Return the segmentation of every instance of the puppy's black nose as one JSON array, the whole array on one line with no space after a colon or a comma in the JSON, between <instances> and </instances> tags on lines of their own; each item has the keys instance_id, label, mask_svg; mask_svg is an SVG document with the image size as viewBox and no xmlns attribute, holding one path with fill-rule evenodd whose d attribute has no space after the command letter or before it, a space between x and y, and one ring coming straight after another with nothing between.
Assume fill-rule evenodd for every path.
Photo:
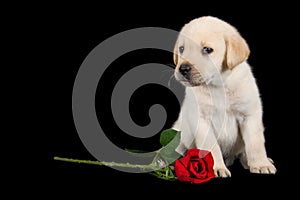
<instances>
[{"instance_id":1,"label":"puppy's black nose","mask_svg":"<svg viewBox=\"0 0 300 200\"><path fill-rule=\"evenodd\" d=\"M192 69L190 65L188 64L182 64L181 66L180 64L179 71L182 75L187 75L191 70Z\"/></svg>"}]
</instances>

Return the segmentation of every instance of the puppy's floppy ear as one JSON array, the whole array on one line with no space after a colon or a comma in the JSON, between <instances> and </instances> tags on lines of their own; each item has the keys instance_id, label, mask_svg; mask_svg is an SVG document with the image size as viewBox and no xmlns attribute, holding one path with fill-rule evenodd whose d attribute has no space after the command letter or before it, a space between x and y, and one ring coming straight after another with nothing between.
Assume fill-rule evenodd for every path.
<instances>
[{"instance_id":1,"label":"puppy's floppy ear","mask_svg":"<svg viewBox=\"0 0 300 200\"><path fill-rule=\"evenodd\" d=\"M174 64L177 65L178 61L178 39L175 44L175 46L173 52L173 56Z\"/></svg>"},{"instance_id":2,"label":"puppy's floppy ear","mask_svg":"<svg viewBox=\"0 0 300 200\"><path fill-rule=\"evenodd\" d=\"M225 35L226 49L226 56L225 54L226 63L229 69L233 69L233 68L241 63L247 59L250 53L250 51L248 46L246 42L237 31L235 31L227 35Z\"/></svg>"}]
</instances>

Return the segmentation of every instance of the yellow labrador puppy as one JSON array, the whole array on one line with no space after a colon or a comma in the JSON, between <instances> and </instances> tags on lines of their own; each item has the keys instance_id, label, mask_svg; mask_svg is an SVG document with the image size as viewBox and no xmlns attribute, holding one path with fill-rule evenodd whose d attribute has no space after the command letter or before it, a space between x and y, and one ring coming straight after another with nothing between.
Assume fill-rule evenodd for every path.
<instances>
[{"instance_id":1,"label":"yellow labrador puppy","mask_svg":"<svg viewBox=\"0 0 300 200\"><path fill-rule=\"evenodd\" d=\"M214 159L214 169L216 176L223 177L230 177L231 174L227 167L238 157L242 165L253 173L275 174L276 170L272 160L267 157L264 141L264 129L262 121L262 106L257 86L249 65L246 61L250 52L247 44L235 28L218 18L208 16L194 19L183 27L179 35L175 46L174 55L174 61L176 65L175 74L176 79L186 86L185 91L185 96L178 119L174 124L173 128L181 131L181 141L176 151L183 155L187 149L194 147L211 151Z\"/></svg>"}]
</instances>

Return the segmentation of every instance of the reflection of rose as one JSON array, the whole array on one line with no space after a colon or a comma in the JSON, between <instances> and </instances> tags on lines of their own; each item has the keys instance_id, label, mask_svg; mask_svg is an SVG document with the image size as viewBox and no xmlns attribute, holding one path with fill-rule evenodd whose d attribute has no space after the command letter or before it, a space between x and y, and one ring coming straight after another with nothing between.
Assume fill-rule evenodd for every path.
<instances>
[{"instance_id":1,"label":"reflection of rose","mask_svg":"<svg viewBox=\"0 0 300 200\"><path fill-rule=\"evenodd\" d=\"M185 157L176 160L174 167L175 167L175 172L178 179L178 180L186 182L196 183L197 184L209 181L210 179L215 177L213 167L214 163L213 158L211 152L194 148L187 151Z\"/></svg>"}]
</instances>

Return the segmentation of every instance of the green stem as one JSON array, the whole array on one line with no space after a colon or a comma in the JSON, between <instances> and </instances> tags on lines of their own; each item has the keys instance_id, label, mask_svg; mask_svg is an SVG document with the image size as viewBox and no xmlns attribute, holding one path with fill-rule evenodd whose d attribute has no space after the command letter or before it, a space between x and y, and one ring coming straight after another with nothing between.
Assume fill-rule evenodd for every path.
<instances>
[{"instance_id":1,"label":"green stem","mask_svg":"<svg viewBox=\"0 0 300 200\"><path fill-rule=\"evenodd\" d=\"M145 170L147 169L156 170L159 169L152 164L152 163L149 165L142 165L126 163L107 162L103 161L99 161L83 160L67 158L58 157L54 157L54 160L63 161L67 162L80 163L96 165L112 166L118 167L133 168L137 168Z\"/></svg>"}]
</instances>

